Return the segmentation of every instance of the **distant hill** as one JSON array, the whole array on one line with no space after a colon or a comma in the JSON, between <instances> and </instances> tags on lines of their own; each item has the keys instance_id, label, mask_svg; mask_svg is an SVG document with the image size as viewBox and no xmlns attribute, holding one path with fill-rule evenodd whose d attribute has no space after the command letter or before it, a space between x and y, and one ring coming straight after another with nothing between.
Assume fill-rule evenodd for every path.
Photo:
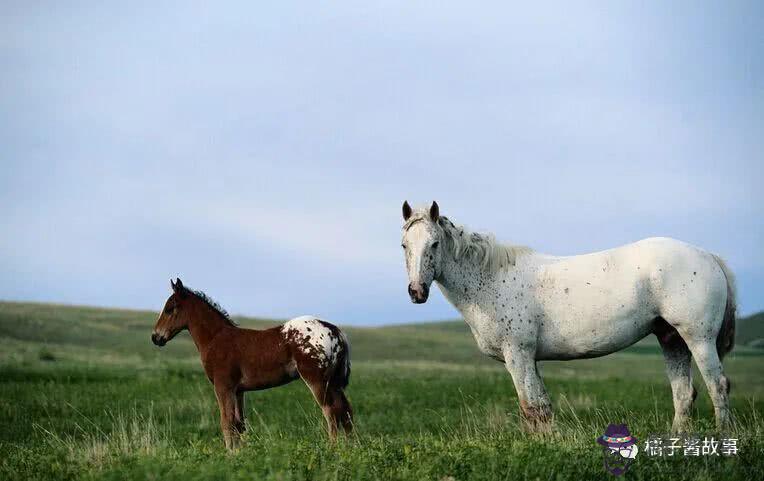
<instances>
[{"instance_id":1,"label":"distant hill","mask_svg":"<svg viewBox=\"0 0 764 481\"><path fill-rule=\"evenodd\" d=\"M198 355L188 333L183 333L161 350L151 344L150 335L157 316L155 312L145 311L9 302L0 302L0 363L12 359L19 361L43 359L54 359L92 362L93 358L105 362L130 362L137 366L168 359L197 361ZM496 366L495 362L480 353L467 325L461 320L377 327L343 327L350 337L353 348L353 359L360 361L412 361L426 359L434 362L478 364ZM764 312L738 320L737 328L737 348L732 354L739 356L757 354L749 345L760 343L764 348ZM659 348L653 336L649 337L629 348L628 352L636 354L659 354ZM239 317L235 318L242 327L261 328L277 325L280 321Z\"/></svg>"},{"instance_id":2,"label":"distant hill","mask_svg":"<svg viewBox=\"0 0 764 481\"><path fill-rule=\"evenodd\" d=\"M157 318L157 312L32 303L0 302L0 362L7 358L30 359L52 355L55 359L73 360L99 358L105 362L129 359L138 364L164 359L197 359L198 355L189 335L182 333L161 350L151 343L150 335ZM443 322L376 327L343 327L351 339L354 360L395 361L429 359L437 362L494 364L479 351L465 323L461 321ZM234 317L241 327L260 329L276 325L281 321L243 317Z\"/></svg>"},{"instance_id":3,"label":"distant hill","mask_svg":"<svg viewBox=\"0 0 764 481\"><path fill-rule=\"evenodd\" d=\"M755 346L757 347L764 348L764 312L760 312L740 319L737 321L736 344L741 345Z\"/></svg>"}]
</instances>

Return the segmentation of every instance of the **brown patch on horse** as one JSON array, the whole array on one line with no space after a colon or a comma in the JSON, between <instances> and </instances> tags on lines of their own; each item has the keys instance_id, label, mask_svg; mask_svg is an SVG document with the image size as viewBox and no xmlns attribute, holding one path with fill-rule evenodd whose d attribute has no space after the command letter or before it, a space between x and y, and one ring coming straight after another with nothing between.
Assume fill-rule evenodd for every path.
<instances>
[{"instance_id":1,"label":"brown patch on horse","mask_svg":"<svg viewBox=\"0 0 764 481\"><path fill-rule=\"evenodd\" d=\"M302 378L311 390L326 419L330 436L334 438L338 427L349 433L352 429L352 408L343 391L347 385L350 371L349 344L341 330L328 322L304 318L301 322L311 328L308 337L288 327L294 320L271 329L257 330L240 328L231 321L222 309L202 294L186 289L179 280L173 284L174 292L167 301L154 329L152 339L156 345L163 345L183 329L188 329L199 352L204 371L214 387L220 411L220 421L227 448L232 449L238 445L245 426L244 392L279 386ZM322 344L311 342L311 336L324 336L327 345L335 347L335 352L322 352Z\"/></svg>"}]
</instances>

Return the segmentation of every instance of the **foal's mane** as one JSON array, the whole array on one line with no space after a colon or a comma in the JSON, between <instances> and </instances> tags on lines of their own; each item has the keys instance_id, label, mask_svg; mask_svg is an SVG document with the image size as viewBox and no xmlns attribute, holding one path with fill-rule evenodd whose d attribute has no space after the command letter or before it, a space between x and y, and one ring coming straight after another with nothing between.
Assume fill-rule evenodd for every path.
<instances>
[{"instance_id":1,"label":"foal's mane","mask_svg":"<svg viewBox=\"0 0 764 481\"><path fill-rule=\"evenodd\" d=\"M220 315L229 325L233 326L237 326L236 322L232 319L226 310L217 302L210 298L207 294L200 290L196 290L185 288L186 291L194 296L198 299L202 301Z\"/></svg>"},{"instance_id":2,"label":"foal's mane","mask_svg":"<svg viewBox=\"0 0 764 481\"><path fill-rule=\"evenodd\" d=\"M442 233L446 250L457 260L464 258L473 261L489 272L494 273L515 265L520 255L531 253L532 249L526 246L512 245L497 242L493 234L483 234L470 231L463 225L456 225L445 216L439 216L436 225ZM431 222L428 211L425 209L412 214L403 227L404 232L414 224L420 221Z\"/></svg>"}]
</instances>

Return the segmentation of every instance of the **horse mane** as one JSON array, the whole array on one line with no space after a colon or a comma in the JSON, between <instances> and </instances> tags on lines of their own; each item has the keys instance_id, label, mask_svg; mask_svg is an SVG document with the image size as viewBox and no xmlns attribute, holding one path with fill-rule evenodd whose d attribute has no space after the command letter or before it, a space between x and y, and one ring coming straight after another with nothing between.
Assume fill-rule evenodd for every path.
<instances>
[{"instance_id":1,"label":"horse mane","mask_svg":"<svg viewBox=\"0 0 764 481\"><path fill-rule=\"evenodd\" d=\"M446 250L457 260L466 259L476 263L488 272L495 273L515 265L519 256L533 252L531 248L525 246L505 244L497 242L493 234L488 233L484 234L470 231L463 225L455 225L451 220L444 216L440 216L436 225L442 233ZM403 230L407 230L415 223L421 221L431 222L426 209L412 214L404 225Z\"/></svg>"},{"instance_id":2,"label":"horse mane","mask_svg":"<svg viewBox=\"0 0 764 481\"><path fill-rule=\"evenodd\" d=\"M187 292L193 295L197 298L202 301L215 311L222 316L225 321L230 325L235 327L239 325L231 318L229 314L219 303L214 300L201 290L195 290L183 287Z\"/></svg>"}]
</instances>

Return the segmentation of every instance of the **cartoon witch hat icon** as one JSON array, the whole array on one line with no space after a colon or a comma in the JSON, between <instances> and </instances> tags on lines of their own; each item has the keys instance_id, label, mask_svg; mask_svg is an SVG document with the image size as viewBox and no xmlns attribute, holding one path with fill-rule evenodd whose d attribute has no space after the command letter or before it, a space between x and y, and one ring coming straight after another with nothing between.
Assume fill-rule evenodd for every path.
<instances>
[{"instance_id":1,"label":"cartoon witch hat icon","mask_svg":"<svg viewBox=\"0 0 764 481\"><path fill-rule=\"evenodd\" d=\"M637 455L638 449L637 441L636 437L632 436L626 424L609 424L604 434L596 439L597 443L603 446L604 464L605 470L614 475L619 476L625 473L628 469Z\"/></svg>"}]
</instances>

